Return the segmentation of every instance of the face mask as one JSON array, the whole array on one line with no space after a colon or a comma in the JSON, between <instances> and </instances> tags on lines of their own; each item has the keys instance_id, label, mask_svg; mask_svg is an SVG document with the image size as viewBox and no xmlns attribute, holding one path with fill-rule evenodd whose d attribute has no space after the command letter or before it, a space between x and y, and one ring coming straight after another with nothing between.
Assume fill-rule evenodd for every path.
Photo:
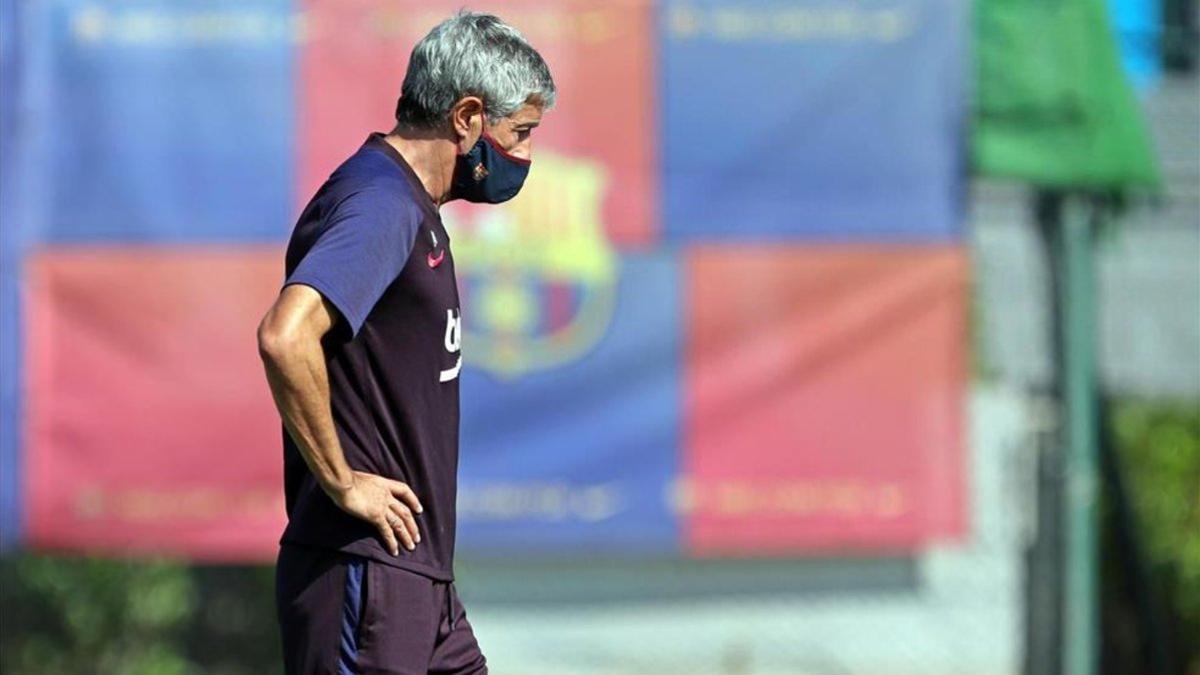
<instances>
[{"instance_id":1,"label":"face mask","mask_svg":"<svg viewBox=\"0 0 1200 675\"><path fill-rule=\"evenodd\" d=\"M491 136L484 132L467 154L458 156L452 184L452 198L459 198L478 203L499 203L509 200L518 193L528 173L531 161L513 156L501 148Z\"/></svg>"}]
</instances>

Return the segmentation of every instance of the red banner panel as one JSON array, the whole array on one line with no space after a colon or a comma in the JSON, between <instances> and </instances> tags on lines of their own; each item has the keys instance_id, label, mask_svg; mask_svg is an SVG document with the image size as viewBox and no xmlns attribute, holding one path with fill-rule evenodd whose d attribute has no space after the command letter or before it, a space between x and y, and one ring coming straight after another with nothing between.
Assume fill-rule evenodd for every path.
<instances>
[{"instance_id":1,"label":"red banner panel","mask_svg":"<svg viewBox=\"0 0 1200 675\"><path fill-rule=\"evenodd\" d=\"M180 555L205 560L268 560L274 555L283 524L280 427L257 353L255 327L282 283L282 255L278 248L143 247L49 250L30 258L26 288L27 414L25 467L26 531L31 545L38 548Z\"/></svg>"},{"instance_id":2,"label":"red banner panel","mask_svg":"<svg viewBox=\"0 0 1200 675\"><path fill-rule=\"evenodd\" d=\"M648 0L515 0L501 3L494 0L469 4L472 11L492 11L519 30L546 59L558 88L557 105L533 134L534 159L528 183L540 182L539 167L552 172L557 165L582 163L598 174L603 230L617 248L644 249L658 238L656 215L657 173L656 94L653 10ZM298 151L300 155L299 200L306 201L325 178L374 130L389 131L394 124L393 114L413 46L435 25L463 7L460 0L304 0L304 40L299 59ZM520 205L504 205L502 212Z\"/></svg>"},{"instance_id":3,"label":"red banner panel","mask_svg":"<svg viewBox=\"0 0 1200 675\"><path fill-rule=\"evenodd\" d=\"M933 539L962 535L965 529L964 447L967 261L957 247L807 246L802 248L722 245L695 248L688 254L686 276L686 329L684 479L679 501L684 517L684 547L693 555L912 550Z\"/></svg>"}]
</instances>

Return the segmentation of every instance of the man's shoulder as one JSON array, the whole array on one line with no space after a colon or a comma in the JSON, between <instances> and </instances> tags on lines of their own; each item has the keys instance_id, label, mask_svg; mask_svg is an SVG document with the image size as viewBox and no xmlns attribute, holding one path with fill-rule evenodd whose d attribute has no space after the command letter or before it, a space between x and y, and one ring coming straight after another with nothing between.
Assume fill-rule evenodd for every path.
<instances>
[{"instance_id":1,"label":"man's shoulder","mask_svg":"<svg viewBox=\"0 0 1200 675\"><path fill-rule=\"evenodd\" d=\"M332 192L344 197L359 192L368 192L380 198L398 202L413 201L412 189L406 178L392 160L379 150L368 146L363 146L340 165L330 176L325 186Z\"/></svg>"},{"instance_id":2,"label":"man's shoulder","mask_svg":"<svg viewBox=\"0 0 1200 675\"><path fill-rule=\"evenodd\" d=\"M390 225L384 230L397 231L412 240L427 217L415 193L411 182L392 158L368 142L340 164L329 176L314 195L299 217L291 237L296 242L295 251L303 251L337 223L373 223ZM377 228L373 233L381 236L387 233ZM354 227L353 232L367 232L364 228Z\"/></svg>"}]
</instances>

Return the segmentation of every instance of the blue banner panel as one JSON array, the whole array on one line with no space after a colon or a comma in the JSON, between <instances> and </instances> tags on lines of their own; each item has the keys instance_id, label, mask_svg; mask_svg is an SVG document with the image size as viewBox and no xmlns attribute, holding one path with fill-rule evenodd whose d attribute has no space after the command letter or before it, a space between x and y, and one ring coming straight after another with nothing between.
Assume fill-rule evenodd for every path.
<instances>
[{"instance_id":1,"label":"blue banner panel","mask_svg":"<svg viewBox=\"0 0 1200 675\"><path fill-rule=\"evenodd\" d=\"M795 2L667 0L660 13L665 232L675 242L722 239L793 240L939 241L958 237L961 211L964 43L967 3L951 0L806 0Z\"/></svg>"},{"instance_id":2,"label":"blue banner panel","mask_svg":"<svg viewBox=\"0 0 1200 675\"><path fill-rule=\"evenodd\" d=\"M14 196L21 194L15 177L19 174L16 147L20 138L16 122L18 115L19 48L17 43L19 14L15 0L0 0L0 224L0 278L0 550L5 550L16 543L19 537L20 471L18 450L20 359L18 344L20 334L18 304L19 299L20 247L13 225L20 215Z\"/></svg>"},{"instance_id":3,"label":"blue banner panel","mask_svg":"<svg viewBox=\"0 0 1200 675\"><path fill-rule=\"evenodd\" d=\"M47 175L45 219L40 239L52 241L241 241L285 238L290 228L292 208L293 56L297 19L288 0L139 0L131 1L57 0L30 4L38 9L36 42L48 45L47 56L31 74L45 114L39 152Z\"/></svg>"},{"instance_id":4,"label":"blue banner panel","mask_svg":"<svg viewBox=\"0 0 1200 675\"><path fill-rule=\"evenodd\" d=\"M677 475L680 419L680 316L677 262L664 253L622 256L609 279L596 274L576 284L575 302L546 300L561 291L494 290L513 275L497 274L492 281L473 279L463 303L469 312L488 314L494 302L527 306L512 299L523 294L532 300L532 341L470 328L471 317L463 314L469 329L463 339L462 425L459 506L459 542L462 549L498 553L553 549L562 552L601 551L611 554L677 551L678 527L671 501L673 481ZM545 315L558 313L556 306L577 319L547 333ZM563 356L553 364L537 364L521 355L530 346L538 359Z\"/></svg>"}]
</instances>

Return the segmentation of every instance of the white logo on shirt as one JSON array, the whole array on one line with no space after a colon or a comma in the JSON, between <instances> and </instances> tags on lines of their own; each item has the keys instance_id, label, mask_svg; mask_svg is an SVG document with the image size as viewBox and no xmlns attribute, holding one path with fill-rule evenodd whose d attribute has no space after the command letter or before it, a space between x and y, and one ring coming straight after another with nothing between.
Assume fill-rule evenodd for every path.
<instances>
[{"instance_id":1,"label":"white logo on shirt","mask_svg":"<svg viewBox=\"0 0 1200 675\"><path fill-rule=\"evenodd\" d=\"M461 351L461 315L454 309L448 309L444 345L447 351L453 354ZM440 374L440 382L447 382L458 377L462 362L462 357L460 353L455 365L451 368L442 370Z\"/></svg>"}]
</instances>

